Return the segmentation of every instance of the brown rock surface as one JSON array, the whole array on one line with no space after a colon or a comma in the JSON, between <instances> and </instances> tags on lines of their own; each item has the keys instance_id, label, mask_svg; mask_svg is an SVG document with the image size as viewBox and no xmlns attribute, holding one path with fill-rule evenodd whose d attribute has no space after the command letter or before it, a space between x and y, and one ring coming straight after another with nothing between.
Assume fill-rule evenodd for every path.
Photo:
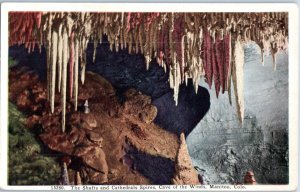
<instances>
[{"instance_id":1,"label":"brown rock surface","mask_svg":"<svg viewBox=\"0 0 300 192\"><path fill-rule=\"evenodd\" d=\"M30 94L29 90L25 90L18 96L17 97L17 103L16 103L18 107L24 110L25 109L29 108L31 104L31 102L29 98L30 98Z\"/></svg>"},{"instance_id":2,"label":"brown rock surface","mask_svg":"<svg viewBox=\"0 0 300 192\"><path fill-rule=\"evenodd\" d=\"M28 127L28 128L32 128L37 124L39 124L40 120L41 117L37 115L31 115L33 116L29 116L26 121L26 123Z\"/></svg>"},{"instance_id":3,"label":"brown rock surface","mask_svg":"<svg viewBox=\"0 0 300 192\"><path fill-rule=\"evenodd\" d=\"M176 172L173 179L173 184L179 185L183 185L200 184L199 180L198 179L198 175L192 164L191 158L190 158L185 140L185 137L183 133L180 136L180 145L178 151L178 155L177 153L175 168Z\"/></svg>"},{"instance_id":4,"label":"brown rock surface","mask_svg":"<svg viewBox=\"0 0 300 192\"><path fill-rule=\"evenodd\" d=\"M61 133L61 131L53 127L52 130L54 131L45 132L47 133L42 133L40 136L41 140L52 150L65 153L65 154L72 155L75 146L70 139L70 137L68 137L68 135Z\"/></svg>"},{"instance_id":5,"label":"brown rock surface","mask_svg":"<svg viewBox=\"0 0 300 192\"><path fill-rule=\"evenodd\" d=\"M88 132L87 133L87 138L92 142L100 146L101 148L103 140L103 139L99 133L92 131Z\"/></svg>"},{"instance_id":6,"label":"brown rock surface","mask_svg":"<svg viewBox=\"0 0 300 192\"><path fill-rule=\"evenodd\" d=\"M244 184L251 185L256 185L256 180L253 172L251 171L247 171L244 177Z\"/></svg>"},{"instance_id":7,"label":"brown rock surface","mask_svg":"<svg viewBox=\"0 0 300 192\"><path fill-rule=\"evenodd\" d=\"M107 177L108 172L108 168L106 160L106 156L104 152L99 146L95 145L91 145L87 146L77 147L74 152L74 155L81 158L86 165L106 175Z\"/></svg>"},{"instance_id":8,"label":"brown rock surface","mask_svg":"<svg viewBox=\"0 0 300 192\"><path fill-rule=\"evenodd\" d=\"M157 109L155 106L151 105L151 98L148 96L144 95L140 92L139 92L134 89L129 89L129 90L125 92L125 96L126 100L124 106L124 112L133 116L137 118L143 122L150 124L155 118L157 114Z\"/></svg>"},{"instance_id":9,"label":"brown rock surface","mask_svg":"<svg viewBox=\"0 0 300 192\"><path fill-rule=\"evenodd\" d=\"M53 151L68 155L73 158L72 162L79 160L76 170L68 169L75 173L79 168L83 184L93 183L94 184L152 184L150 177L138 171L134 170L134 166L128 166L124 161L127 152L125 149L128 144L133 146L139 154L147 154L153 157L169 159L172 163L175 159L179 145L178 139L175 134L169 132L154 124L153 121L156 116L157 112L156 108L151 104L151 98L132 89L125 93L125 100L124 105L120 103L113 87L103 78L96 74L88 72L86 74L85 84L79 86L78 105L78 111L74 111L73 101L67 101L66 132L62 133L60 127L61 118L60 97L58 92L55 97L55 109L53 114L51 114L49 104L46 99L47 94L46 85L35 78L31 79L26 76L27 70L14 69L10 71L10 100L18 106L22 110L31 115L28 121L29 123L37 125L42 128L40 137L44 144ZM85 115L81 107L88 98L90 113ZM15 81L21 76L23 76L23 82ZM17 103L18 97L22 97L21 102ZM39 115L39 120L32 115ZM165 170L158 170L162 172Z\"/></svg>"},{"instance_id":10,"label":"brown rock surface","mask_svg":"<svg viewBox=\"0 0 300 192\"><path fill-rule=\"evenodd\" d=\"M107 174L105 174L101 172L96 171L93 169L89 167L85 167L84 169L88 177L89 181L93 184L104 184L108 182L108 179Z\"/></svg>"},{"instance_id":11,"label":"brown rock surface","mask_svg":"<svg viewBox=\"0 0 300 192\"><path fill-rule=\"evenodd\" d=\"M83 113L81 118L82 120L81 125L82 123L82 128L90 130L92 130L97 127L97 122L93 114L85 114Z\"/></svg>"}]
</instances>

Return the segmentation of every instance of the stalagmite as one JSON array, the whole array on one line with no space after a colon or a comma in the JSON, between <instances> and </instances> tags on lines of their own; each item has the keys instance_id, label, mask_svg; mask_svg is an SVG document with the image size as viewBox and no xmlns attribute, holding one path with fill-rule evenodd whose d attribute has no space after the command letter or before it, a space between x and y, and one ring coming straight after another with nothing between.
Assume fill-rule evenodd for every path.
<instances>
[{"instance_id":1,"label":"stalagmite","mask_svg":"<svg viewBox=\"0 0 300 192\"><path fill-rule=\"evenodd\" d=\"M64 161L63 163L62 170L62 182L61 180L62 183L60 184L65 185L69 185L70 184L69 180L68 169L67 165Z\"/></svg>"},{"instance_id":2,"label":"stalagmite","mask_svg":"<svg viewBox=\"0 0 300 192\"><path fill-rule=\"evenodd\" d=\"M75 183L77 185L82 185L81 177L79 172L77 171L76 170L76 174Z\"/></svg>"},{"instance_id":3,"label":"stalagmite","mask_svg":"<svg viewBox=\"0 0 300 192\"><path fill-rule=\"evenodd\" d=\"M57 55L57 49L58 35L56 31L53 31L52 34L51 56L52 60L51 71L51 88L50 93L51 93L50 97L51 107L51 113L54 113L55 94L56 75L56 71Z\"/></svg>"},{"instance_id":4,"label":"stalagmite","mask_svg":"<svg viewBox=\"0 0 300 192\"><path fill-rule=\"evenodd\" d=\"M195 185L200 184L196 170L195 170L190 157L185 139L184 133L180 133L180 145L176 156L175 167L175 174L172 180L172 184L179 185Z\"/></svg>"}]
</instances>

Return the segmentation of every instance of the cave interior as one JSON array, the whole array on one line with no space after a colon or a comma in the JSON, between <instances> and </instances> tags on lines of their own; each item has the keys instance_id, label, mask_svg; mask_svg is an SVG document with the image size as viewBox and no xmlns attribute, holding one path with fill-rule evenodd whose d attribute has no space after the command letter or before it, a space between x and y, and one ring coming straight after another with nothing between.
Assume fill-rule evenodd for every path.
<instances>
[{"instance_id":1,"label":"cave interior","mask_svg":"<svg viewBox=\"0 0 300 192\"><path fill-rule=\"evenodd\" d=\"M59 168L55 168L54 175L60 174L54 181L50 173L42 179L39 172L29 173L38 175L32 179L19 177L17 170L32 169L25 166L16 167L17 160L11 159L9 165L9 183L13 185L26 184L119 184L206 184L214 183L224 184L247 183L246 175L253 172L258 183L267 184L288 184L288 114L288 63L287 59L288 39L287 13L140 13L35 12L9 12L9 100L24 116L24 129L28 129L41 148L34 152L54 159ZM13 144L10 138L10 158L15 155L20 147L20 139ZM252 176L249 183L256 183ZM269 161L275 166L270 168ZM32 158L32 151L27 160ZM47 168L37 165L42 170Z\"/></svg>"}]
</instances>

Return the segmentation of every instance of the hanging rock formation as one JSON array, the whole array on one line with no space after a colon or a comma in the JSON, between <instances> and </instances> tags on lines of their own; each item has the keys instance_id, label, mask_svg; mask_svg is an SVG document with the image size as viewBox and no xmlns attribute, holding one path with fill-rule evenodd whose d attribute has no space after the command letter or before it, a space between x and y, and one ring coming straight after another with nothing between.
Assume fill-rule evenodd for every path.
<instances>
[{"instance_id":1,"label":"hanging rock formation","mask_svg":"<svg viewBox=\"0 0 300 192\"><path fill-rule=\"evenodd\" d=\"M82 85L85 81L86 59L86 52L88 41L94 42L94 59L97 43L102 41L103 35L107 35L111 50L117 51L125 49L130 53L144 53L147 69L151 60L155 58L160 66L168 73L170 86L174 91L174 100L177 105L180 85L192 78L196 93L200 78L205 78L210 87L214 83L217 95L226 91L231 95L231 79L233 83L239 119L242 123L244 114L243 81L243 57L244 44L254 40L261 48L263 62L264 55L271 54L274 62L274 71L276 67L276 55L282 50L286 51L288 46L288 14L283 12L257 13L137 13L123 13L53 12L9 12L9 45L24 44L30 53L37 46L45 46L47 53L47 82L48 97L50 101L52 114L55 107L53 96L57 86L61 94L62 118L62 130L65 131L65 123L67 94L74 99L74 110L77 111L78 89L78 78L79 72Z\"/></svg>"},{"instance_id":2,"label":"hanging rock formation","mask_svg":"<svg viewBox=\"0 0 300 192\"><path fill-rule=\"evenodd\" d=\"M180 136L180 144L176 158L175 167L175 174L173 180L172 178L172 183L178 185L183 185L200 184L196 170L195 170L188 152L187 145L186 143L184 134L182 133Z\"/></svg>"}]
</instances>

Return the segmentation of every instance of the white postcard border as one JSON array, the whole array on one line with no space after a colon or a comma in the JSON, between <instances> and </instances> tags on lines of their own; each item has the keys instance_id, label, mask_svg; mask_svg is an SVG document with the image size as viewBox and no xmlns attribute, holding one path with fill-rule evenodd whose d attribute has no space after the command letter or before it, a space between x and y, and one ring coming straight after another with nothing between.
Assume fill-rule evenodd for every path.
<instances>
[{"instance_id":1,"label":"white postcard border","mask_svg":"<svg viewBox=\"0 0 300 192\"><path fill-rule=\"evenodd\" d=\"M216 185L222 187L219 189L212 189L210 185L206 185L206 189L196 189L200 191L282 191L289 191L296 190L298 183L298 116L299 118L298 110L299 102L298 104L299 92L298 88L299 80L299 55L298 57L299 49L299 16L297 4L293 3L202 3L72 3L70 7L70 3L3 3L1 7L1 72L0 82L1 84L0 99L0 120L1 124L0 141L0 158L1 162L0 175L0 186L2 189L15 190L59 190L52 186L11 186L7 185L8 179L8 133L7 129L8 125L8 38L8 11L86 11L109 12L135 12L218 12L269 12L284 11L289 13L289 185L245 185L246 189L234 189L234 185ZM174 190L174 191L193 190L188 184L186 189L182 188L178 185L177 190L173 185L169 185L170 189L165 188L161 189L159 185L154 185L155 190ZM101 185L109 190L118 190L113 188L113 185ZM70 186L63 186L65 190L75 190ZM231 189L225 189L221 186L231 186ZM81 186L81 190L84 190L84 186ZM137 185L139 191L144 189L140 189Z\"/></svg>"}]
</instances>

